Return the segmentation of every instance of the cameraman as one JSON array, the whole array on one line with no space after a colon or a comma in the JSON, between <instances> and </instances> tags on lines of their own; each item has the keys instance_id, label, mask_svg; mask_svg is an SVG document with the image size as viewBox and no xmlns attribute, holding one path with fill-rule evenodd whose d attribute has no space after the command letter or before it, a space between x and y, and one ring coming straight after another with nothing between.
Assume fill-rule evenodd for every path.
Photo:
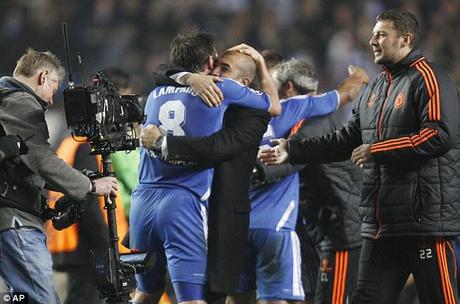
<instances>
[{"instance_id":1,"label":"cameraman","mask_svg":"<svg viewBox=\"0 0 460 304\"><path fill-rule=\"evenodd\" d=\"M0 275L13 292L27 292L31 303L59 303L52 281L52 260L46 246L46 236L43 231L44 218L41 217L44 206L41 200L41 192L45 186L49 189L61 192L76 200L82 200L90 193L100 195L116 194L117 186L116 179L112 177L104 177L91 182L89 178L69 166L52 152L48 140L49 134L44 115L48 105L52 105L54 95L64 74L64 70L56 56L49 52L40 52L30 49L18 60L12 77L1 77L0 82L0 89L7 89L11 92L0 101L0 120L7 134L16 134L24 138L30 138L27 144L29 150L27 154L20 156L20 161L12 165L7 162L0 168L0 231L1 247Z\"/></svg>"}]
</instances>

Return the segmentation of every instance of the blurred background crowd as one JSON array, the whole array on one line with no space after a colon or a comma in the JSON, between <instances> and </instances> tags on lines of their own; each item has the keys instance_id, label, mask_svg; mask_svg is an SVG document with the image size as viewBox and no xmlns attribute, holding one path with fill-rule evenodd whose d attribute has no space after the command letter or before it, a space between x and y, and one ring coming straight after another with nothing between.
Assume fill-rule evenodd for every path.
<instances>
[{"instance_id":1,"label":"blurred background crowd","mask_svg":"<svg viewBox=\"0 0 460 304\"><path fill-rule=\"evenodd\" d=\"M41 51L49 50L56 54L64 61L65 55L61 27L62 22L69 23L72 66L75 80L80 83L83 75L88 76L95 71L108 67L121 67L131 75L131 82L134 93L146 96L153 87L152 73L158 64L168 62L169 42L178 32L197 28L212 33L215 37L219 53L236 44L244 42L258 49L275 49L287 58L294 57L306 59L316 68L321 90L334 88L346 75L348 64L362 66L372 78L380 70L373 62L373 57L368 43L376 16L386 8L404 8L415 14L421 22L421 48L427 57L447 70L460 86L460 2L456 0L281 0L83 0L73 1L51 0L0 0L0 75L11 75L18 58L29 46ZM55 104L46 115L50 122L51 145L59 143L65 134L65 118L63 112L62 93L55 96ZM76 53L82 53L83 66L77 66ZM68 86L65 80L60 90ZM401 303L410 302L403 299Z\"/></svg>"},{"instance_id":2,"label":"blurred background crowd","mask_svg":"<svg viewBox=\"0 0 460 304\"><path fill-rule=\"evenodd\" d=\"M345 76L347 64L355 64L364 67L372 75L378 72L378 68L373 64L368 41L377 14L386 8L403 7L418 15L422 25L422 47L426 56L448 70L459 84L460 77L460 1L456 0L370 0L366 1L356 0L341 1L337 0L87 0L71 1L49 0L1 0L0 5L0 75L11 74L17 58L29 46L42 50L50 50L64 59L63 41L61 31L61 22L69 22L75 76L82 74L76 64L76 53L81 52L84 62L83 69L88 73L107 66L121 66L133 76L134 91L145 95L152 89L151 73L158 64L168 61L168 49L171 38L179 31L195 28L203 29L215 35L220 52L240 42L245 42L259 49L274 48L289 58L293 56L305 58L314 64L318 72L323 89L333 87Z\"/></svg>"}]
</instances>

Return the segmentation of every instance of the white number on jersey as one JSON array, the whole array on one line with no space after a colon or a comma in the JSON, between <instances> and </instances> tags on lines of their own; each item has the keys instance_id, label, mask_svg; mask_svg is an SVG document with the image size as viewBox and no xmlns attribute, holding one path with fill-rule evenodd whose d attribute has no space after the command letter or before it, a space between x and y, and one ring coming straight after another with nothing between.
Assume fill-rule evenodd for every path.
<instances>
[{"instance_id":1,"label":"white number on jersey","mask_svg":"<svg viewBox=\"0 0 460 304\"><path fill-rule=\"evenodd\" d=\"M184 105L181 100L170 100L165 103L160 107L159 114L159 119L161 124L159 127L169 135L180 136L184 136L186 135L182 127L185 121L186 117L186 109Z\"/></svg>"},{"instance_id":2,"label":"white number on jersey","mask_svg":"<svg viewBox=\"0 0 460 304\"><path fill-rule=\"evenodd\" d=\"M267 127L267 129L265 133L263 134L263 138L265 139L269 138L273 138L274 137L274 133L273 128L270 124Z\"/></svg>"}]
</instances>

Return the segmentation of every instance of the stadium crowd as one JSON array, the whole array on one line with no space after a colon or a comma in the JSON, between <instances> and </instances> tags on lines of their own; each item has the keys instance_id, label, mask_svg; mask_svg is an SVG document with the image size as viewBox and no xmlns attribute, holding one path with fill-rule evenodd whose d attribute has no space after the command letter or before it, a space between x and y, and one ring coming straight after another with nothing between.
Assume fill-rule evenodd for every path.
<instances>
[{"instance_id":1,"label":"stadium crowd","mask_svg":"<svg viewBox=\"0 0 460 304\"><path fill-rule=\"evenodd\" d=\"M428 0L385 1L379 0L360 1L356 0L343 1L325 0L175 0L87 0L64 2L57 0L13 1L0 1L0 49L2 56L0 63L0 74L5 74L12 70L17 56L29 46L39 49L53 49L61 59L64 55L60 23L69 21L73 53L82 52L84 67L88 72L123 62L123 66L133 77L134 92L147 94L151 88L151 80L145 75L151 75L157 65L168 60L168 46L175 33L197 27L218 37L216 44L218 51L244 41L258 49L277 49L287 58L300 57L314 63L320 80L321 89L333 86L346 76L346 65L353 64L363 67L372 78L377 71L368 49L369 31L378 13L388 8L405 8L416 14L422 26L422 47L427 57L439 64L449 72L456 82L460 83L460 42L455 38L460 36L460 2L455 0L432 1ZM76 56L72 59L76 65Z\"/></svg>"},{"instance_id":2,"label":"stadium crowd","mask_svg":"<svg viewBox=\"0 0 460 304\"><path fill-rule=\"evenodd\" d=\"M127 243L136 251L154 250L157 255L153 271L136 276L138 286L131 303L170 302L164 291L166 265L178 303L215 303L210 299L227 295L226 304L250 303L251 292L257 289L257 300L262 303L302 301L312 302L395 303L409 275L409 286L415 281L421 303L458 302L454 239L460 230L457 219L458 135L458 89L460 81L460 45L458 41L460 2L453 0L430 1L402 0L390 5L382 0L359 1L282 0L156 0L87 0L65 3L55 0L0 2L0 75L11 75L0 80L2 108L0 112L2 137L14 136L11 149L0 153L9 163L15 158L40 187L55 190L79 199L90 194L116 194L124 235L130 223ZM124 185L123 177L130 179L125 169L118 168L118 184L113 177L92 181L71 168L90 161L96 171L95 159L82 160L76 155L89 147L72 142L64 149L69 131L65 129L61 91L67 87L59 58L65 58L60 30L62 21L70 24L73 67L77 82L104 67L122 66L123 70L106 70L120 92L124 86L144 96L146 120L140 132L141 147L131 155L129 176L139 173L140 185ZM86 283L91 267L85 263L73 266L74 257L66 254L82 246L84 221L73 228L74 245L55 249L56 237L48 230L48 248L37 247L47 263L45 276L50 280L51 264L47 249L53 254L54 270L64 271ZM37 149L21 157L19 149L32 125L16 126L15 117L24 115L14 103L27 97L31 107L42 106L32 113L38 117L43 136L26 138L46 152L41 159ZM3 203L0 210L12 211L4 216L2 235L37 229L43 238L41 222L28 222L31 211ZM3 201L13 200L10 177L17 174L2 169ZM11 288L21 280L4 267L14 263L6 263L0 268L2 277ZM313 197L313 192L332 193L324 188L334 183L337 179L335 198ZM314 233L320 233L323 241L318 248L311 246L305 260L305 242L316 242ZM219 272L239 268L227 284ZM113 157L115 170L129 159L124 155ZM103 230L105 225L96 201L93 212ZM36 295L59 301L51 288L48 294L40 290ZM223 105L210 110L203 104L197 107L198 100ZM304 267L317 272L306 284ZM252 160L236 171L234 160ZM329 172L329 179L321 180L312 172ZM77 67L75 53L82 53L84 65ZM46 166L40 159L57 161L60 166ZM243 174L236 191L227 190ZM232 237L240 235L242 244L241 251ZM249 125L258 115L259 129ZM99 303L98 292L93 289L93 303ZM29 178L17 178L16 183L29 183ZM298 227L317 228L303 233ZM72 173L72 179L55 177ZM228 235L216 234L226 227ZM261 149L254 167L259 142ZM353 200L354 210L345 205ZM27 47L54 53L40 53ZM331 133L321 139L307 139ZM225 204L228 210L214 208ZM61 235L65 243L72 238ZM360 191L360 215L357 210ZM277 260L281 265L271 269Z\"/></svg>"}]
</instances>

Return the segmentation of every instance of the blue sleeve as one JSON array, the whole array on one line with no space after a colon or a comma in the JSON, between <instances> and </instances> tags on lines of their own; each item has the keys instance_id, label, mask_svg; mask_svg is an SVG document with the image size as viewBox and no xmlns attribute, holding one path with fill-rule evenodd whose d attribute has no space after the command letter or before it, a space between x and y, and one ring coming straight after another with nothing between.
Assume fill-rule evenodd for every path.
<instances>
[{"instance_id":1,"label":"blue sleeve","mask_svg":"<svg viewBox=\"0 0 460 304\"><path fill-rule=\"evenodd\" d=\"M286 117L290 117L291 120L296 122L300 120L318 116L323 116L332 113L336 111L339 105L339 93L335 90L318 95L301 95L289 98L281 102L282 110L282 115Z\"/></svg>"},{"instance_id":2,"label":"blue sleeve","mask_svg":"<svg viewBox=\"0 0 460 304\"><path fill-rule=\"evenodd\" d=\"M224 96L224 100L223 102L229 105L233 104L252 108L256 109L267 110L270 108L270 99L268 95L262 92L254 90L250 88L244 86L237 82L233 80L228 78L224 78L224 80L215 84L221 89Z\"/></svg>"}]
</instances>

